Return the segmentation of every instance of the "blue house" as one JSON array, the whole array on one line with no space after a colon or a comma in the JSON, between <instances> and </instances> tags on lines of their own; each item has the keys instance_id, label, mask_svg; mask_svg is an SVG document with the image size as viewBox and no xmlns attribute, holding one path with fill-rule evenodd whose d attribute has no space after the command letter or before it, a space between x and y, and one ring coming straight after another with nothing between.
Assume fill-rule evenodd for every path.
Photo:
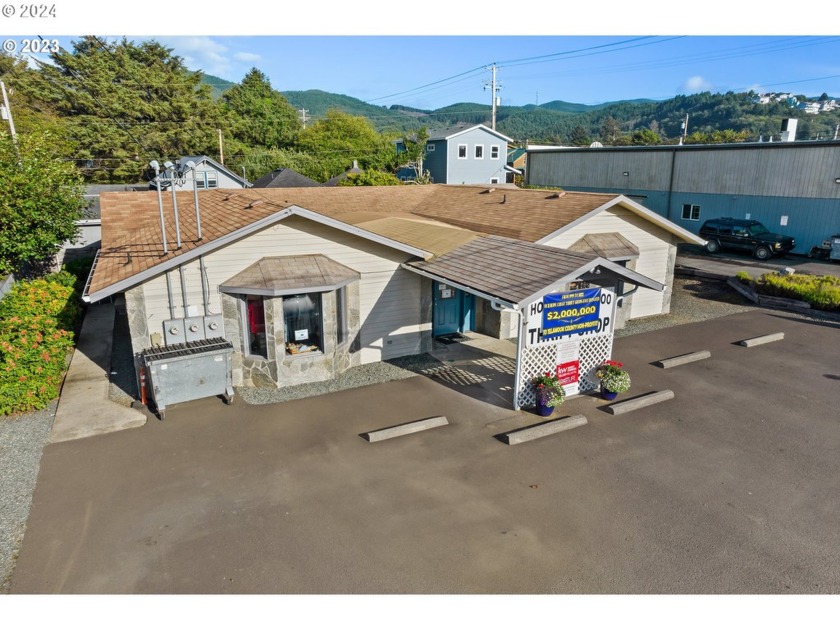
<instances>
[{"instance_id":1,"label":"blue house","mask_svg":"<svg viewBox=\"0 0 840 630\"><path fill-rule=\"evenodd\" d=\"M507 148L512 139L484 125L472 125L462 124L444 129L430 129L422 168L430 174L433 183L456 184L500 184L506 182L506 175L510 168L507 164ZM412 181L415 177L415 169L405 167L398 172L400 179ZM397 151L401 150L403 142L397 141Z\"/></svg>"}]
</instances>

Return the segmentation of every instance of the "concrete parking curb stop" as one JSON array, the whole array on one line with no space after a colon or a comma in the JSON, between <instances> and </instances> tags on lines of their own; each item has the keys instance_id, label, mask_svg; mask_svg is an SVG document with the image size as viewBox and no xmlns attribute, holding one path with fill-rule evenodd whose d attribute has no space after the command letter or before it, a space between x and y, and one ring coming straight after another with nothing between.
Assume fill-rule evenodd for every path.
<instances>
[{"instance_id":1,"label":"concrete parking curb stop","mask_svg":"<svg viewBox=\"0 0 840 630\"><path fill-rule=\"evenodd\" d=\"M546 422L516 430L502 435L501 437L503 441L510 445L522 443L557 433L580 426L587 424L587 420L585 416L581 415L575 415L569 417Z\"/></svg>"},{"instance_id":2,"label":"concrete parking curb stop","mask_svg":"<svg viewBox=\"0 0 840 630\"><path fill-rule=\"evenodd\" d=\"M606 409L614 415L622 414L675 398L673 390L661 390L663 391L654 392L632 399L611 405Z\"/></svg>"},{"instance_id":3,"label":"concrete parking curb stop","mask_svg":"<svg viewBox=\"0 0 840 630\"><path fill-rule=\"evenodd\" d=\"M392 438L410 434L442 426L448 425L448 419L444 416L437 416L369 432L361 435L371 442L376 442Z\"/></svg>"},{"instance_id":4,"label":"concrete parking curb stop","mask_svg":"<svg viewBox=\"0 0 840 630\"><path fill-rule=\"evenodd\" d=\"M738 342L738 345L745 347L751 347L784 339L784 332L779 332L742 340Z\"/></svg>"},{"instance_id":5,"label":"concrete parking curb stop","mask_svg":"<svg viewBox=\"0 0 840 630\"><path fill-rule=\"evenodd\" d=\"M667 369L711 357L711 353L707 350L704 350L676 356L654 362L655 365L664 369Z\"/></svg>"}]
</instances>

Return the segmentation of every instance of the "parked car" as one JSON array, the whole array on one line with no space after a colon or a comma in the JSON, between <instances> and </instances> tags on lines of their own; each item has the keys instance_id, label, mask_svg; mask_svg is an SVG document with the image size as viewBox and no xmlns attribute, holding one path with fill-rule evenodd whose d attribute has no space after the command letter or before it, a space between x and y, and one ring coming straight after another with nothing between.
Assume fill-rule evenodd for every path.
<instances>
[{"instance_id":1,"label":"parked car","mask_svg":"<svg viewBox=\"0 0 840 630\"><path fill-rule=\"evenodd\" d=\"M795 249L795 239L789 236L773 233L758 221L730 218L719 218L706 221L701 228L699 233L702 238L706 239L706 250L712 254L722 249L738 250L748 252L760 260L766 260L775 255L780 255Z\"/></svg>"}]
</instances>

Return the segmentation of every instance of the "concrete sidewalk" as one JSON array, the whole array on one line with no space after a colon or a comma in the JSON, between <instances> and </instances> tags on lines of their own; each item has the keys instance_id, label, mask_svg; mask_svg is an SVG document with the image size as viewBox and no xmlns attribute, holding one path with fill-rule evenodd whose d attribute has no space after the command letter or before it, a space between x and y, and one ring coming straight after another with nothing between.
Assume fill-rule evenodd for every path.
<instances>
[{"instance_id":1,"label":"concrete sidewalk","mask_svg":"<svg viewBox=\"0 0 840 630\"><path fill-rule=\"evenodd\" d=\"M146 423L146 416L141 412L109 401L109 379L115 310L111 303L88 306L77 345L63 385L49 441L55 443L141 426Z\"/></svg>"}]
</instances>

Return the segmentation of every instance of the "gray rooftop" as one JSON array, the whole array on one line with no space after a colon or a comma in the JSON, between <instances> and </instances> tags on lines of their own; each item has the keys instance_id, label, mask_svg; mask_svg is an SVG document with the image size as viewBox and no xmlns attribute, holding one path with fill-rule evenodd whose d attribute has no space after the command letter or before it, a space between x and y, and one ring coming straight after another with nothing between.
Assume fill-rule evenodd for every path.
<instances>
[{"instance_id":1,"label":"gray rooftop","mask_svg":"<svg viewBox=\"0 0 840 630\"><path fill-rule=\"evenodd\" d=\"M473 240L448 253L428 261L408 262L405 266L449 281L513 305L517 305L570 276L578 277L596 266L597 256L576 253L560 249L497 236L485 236Z\"/></svg>"},{"instance_id":2,"label":"gray rooftop","mask_svg":"<svg viewBox=\"0 0 840 630\"><path fill-rule=\"evenodd\" d=\"M316 187L321 186L321 184L289 168L278 168L252 182L254 188L279 188L302 187Z\"/></svg>"},{"instance_id":3,"label":"gray rooftop","mask_svg":"<svg viewBox=\"0 0 840 630\"><path fill-rule=\"evenodd\" d=\"M264 257L223 283L219 288L222 292L241 293L269 296L291 295L304 292L322 292L334 290L360 278L359 273L321 254L275 257Z\"/></svg>"}]
</instances>

